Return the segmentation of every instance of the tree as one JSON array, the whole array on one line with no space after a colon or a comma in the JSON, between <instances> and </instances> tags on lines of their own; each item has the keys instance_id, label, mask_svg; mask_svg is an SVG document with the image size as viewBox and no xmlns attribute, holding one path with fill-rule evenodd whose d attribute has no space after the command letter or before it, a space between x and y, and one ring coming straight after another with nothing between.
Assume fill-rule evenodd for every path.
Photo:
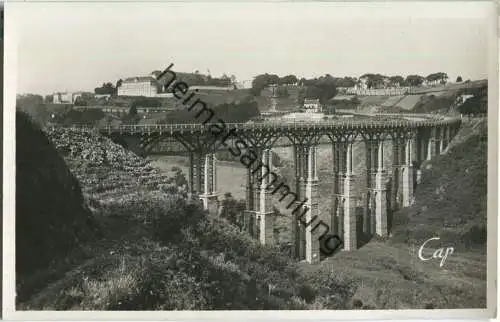
<instances>
[{"instance_id":1,"label":"tree","mask_svg":"<svg viewBox=\"0 0 500 322\"><path fill-rule=\"evenodd\" d=\"M336 84L339 87L351 87L355 86L356 82L356 79L352 77L344 77L342 78L335 78Z\"/></svg>"},{"instance_id":2,"label":"tree","mask_svg":"<svg viewBox=\"0 0 500 322\"><path fill-rule=\"evenodd\" d=\"M277 93L276 93L279 98L285 98L289 97L289 93L287 89L288 88L282 87L278 87L277 89Z\"/></svg>"},{"instance_id":3,"label":"tree","mask_svg":"<svg viewBox=\"0 0 500 322\"><path fill-rule=\"evenodd\" d=\"M243 228L243 224L242 215L245 209L245 202L242 200L235 200L231 194L232 193L227 193L223 196L225 197L222 201L221 206L221 210L220 217L225 218L234 225L238 226L240 229Z\"/></svg>"},{"instance_id":4,"label":"tree","mask_svg":"<svg viewBox=\"0 0 500 322\"><path fill-rule=\"evenodd\" d=\"M134 117L138 115L137 107L135 103L135 101L130 108L128 112L128 116L130 117Z\"/></svg>"},{"instance_id":5,"label":"tree","mask_svg":"<svg viewBox=\"0 0 500 322\"><path fill-rule=\"evenodd\" d=\"M433 73L428 75L425 79L430 82L433 82L438 81L443 84L446 83L447 78L448 80L448 76L447 74L442 72L437 72L439 73Z\"/></svg>"},{"instance_id":6,"label":"tree","mask_svg":"<svg viewBox=\"0 0 500 322\"><path fill-rule=\"evenodd\" d=\"M294 75L288 75L279 79L279 84L282 85L296 84L298 81L297 77Z\"/></svg>"},{"instance_id":7,"label":"tree","mask_svg":"<svg viewBox=\"0 0 500 322\"><path fill-rule=\"evenodd\" d=\"M122 121L126 124L136 124L138 123L140 119L140 115L138 113L137 108L138 104L137 101L134 101L130 107L128 113L126 114L122 117Z\"/></svg>"},{"instance_id":8,"label":"tree","mask_svg":"<svg viewBox=\"0 0 500 322\"><path fill-rule=\"evenodd\" d=\"M89 103L82 97L80 96L75 99L74 104L76 106L85 106Z\"/></svg>"},{"instance_id":9,"label":"tree","mask_svg":"<svg viewBox=\"0 0 500 322\"><path fill-rule=\"evenodd\" d=\"M423 83L424 79L422 76L416 75L408 75L406 78L406 84L410 86L419 86Z\"/></svg>"},{"instance_id":10,"label":"tree","mask_svg":"<svg viewBox=\"0 0 500 322\"><path fill-rule=\"evenodd\" d=\"M385 78L388 78L386 76L379 74L374 74L368 73L363 75L359 78L366 78L367 80L367 84L368 88L372 88L377 87L383 85L383 82Z\"/></svg>"},{"instance_id":11,"label":"tree","mask_svg":"<svg viewBox=\"0 0 500 322\"><path fill-rule=\"evenodd\" d=\"M231 79L228 75L224 74L223 74L220 79L220 85L223 86L229 86L231 83Z\"/></svg>"},{"instance_id":12,"label":"tree","mask_svg":"<svg viewBox=\"0 0 500 322\"><path fill-rule=\"evenodd\" d=\"M121 85L122 86L123 81L124 80L120 79L116 82L115 91L115 93L113 94L118 95L118 89Z\"/></svg>"},{"instance_id":13,"label":"tree","mask_svg":"<svg viewBox=\"0 0 500 322\"><path fill-rule=\"evenodd\" d=\"M280 79L278 75L270 74L265 73L267 74L262 74L255 77L252 82L252 86L250 90L251 94L255 96L260 96L261 91L267 86L273 84L278 84L280 80Z\"/></svg>"},{"instance_id":14,"label":"tree","mask_svg":"<svg viewBox=\"0 0 500 322\"><path fill-rule=\"evenodd\" d=\"M458 83L463 81L461 76L458 76L456 80L457 84Z\"/></svg>"},{"instance_id":15,"label":"tree","mask_svg":"<svg viewBox=\"0 0 500 322\"><path fill-rule=\"evenodd\" d=\"M390 82L393 86L397 84L400 86L404 86L405 81L403 77L401 76L391 76L389 79Z\"/></svg>"},{"instance_id":16,"label":"tree","mask_svg":"<svg viewBox=\"0 0 500 322\"><path fill-rule=\"evenodd\" d=\"M115 88L112 83L108 82L109 83L103 83L103 85L94 89L95 94L102 95L114 95L115 91Z\"/></svg>"},{"instance_id":17,"label":"tree","mask_svg":"<svg viewBox=\"0 0 500 322\"><path fill-rule=\"evenodd\" d=\"M336 83L335 79L331 75L326 75L312 81L313 84L307 86L305 94L305 98L318 98L322 104L324 104L333 97L337 94Z\"/></svg>"}]
</instances>

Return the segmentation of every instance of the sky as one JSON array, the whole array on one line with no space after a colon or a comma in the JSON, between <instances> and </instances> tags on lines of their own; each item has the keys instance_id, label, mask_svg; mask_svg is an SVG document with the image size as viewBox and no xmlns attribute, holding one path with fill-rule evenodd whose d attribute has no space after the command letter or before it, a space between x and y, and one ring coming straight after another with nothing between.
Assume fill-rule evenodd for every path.
<instances>
[{"instance_id":1,"label":"sky","mask_svg":"<svg viewBox=\"0 0 500 322\"><path fill-rule=\"evenodd\" d=\"M116 3L62 2L54 3L6 3L5 38L16 44L17 72L17 93L49 94L58 91L91 91L104 82L116 83L117 79L148 74L154 70L164 69L172 62L174 71L206 73L208 69L212 76L233 75L240 81L249 80L261 73L273 73L283 76L290 74L308 78L329 74L337 77L346 76L358 77L365 73L381 73L389 76L414 74L427 75L434 72L447 72L453 82L459 74L464 79L487 79L488 22L490 6L486 3L449 2L445 3L334 3L314 2L290 3L277 2L237 3L224 2Z\"/></svg>"}]
</instances>

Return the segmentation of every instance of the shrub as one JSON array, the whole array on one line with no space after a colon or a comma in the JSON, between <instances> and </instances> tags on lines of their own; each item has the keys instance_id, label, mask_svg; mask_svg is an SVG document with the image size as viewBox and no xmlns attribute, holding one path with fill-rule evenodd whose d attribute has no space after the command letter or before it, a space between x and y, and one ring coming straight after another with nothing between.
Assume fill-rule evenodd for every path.
<instances>
[{"instance_id":1,"label":"shrub","mask_svg":"<svg viewBox=\"0 0 500 322\"><path fill-rule=\"evenodd\" d=\"M45 135L38 126L31 122L26 114L17 111L16 116L16 270L18 274L30 273L37 269L46 267L53 260L63 257L72 249L84 241L95 237L99 231L97 224L94 220L90 211L86 208L79 183L67 167L64 161L57 153L56 148Z\"/></svg>"}]
</instances>

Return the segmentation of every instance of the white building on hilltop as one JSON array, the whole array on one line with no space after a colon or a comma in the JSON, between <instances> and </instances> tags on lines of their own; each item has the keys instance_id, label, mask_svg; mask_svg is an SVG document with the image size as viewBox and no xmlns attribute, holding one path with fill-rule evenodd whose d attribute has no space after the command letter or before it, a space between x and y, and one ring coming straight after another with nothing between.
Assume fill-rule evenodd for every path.
<instances>
[{"instance_id":1,"label":"white building on hilltop","mask_svg":"<svg viewBox=\"0 0 500 322\"><path fill-rule=\"evenodd\" d=\"M156 79L152 76L140 76L136 77L132 77L126 78L118 88L118 96L138 96L153 97L157 96L158 92L158 84Z\"/></svg>"},{"instance_id":2,"label":"white building on hilltop","mask_svg":"<svg viewBox=\"0 0 500 322\"><path fill-rule=\"evenodd\" d=\"M305 99L303 105L306 113L321 113L322 111L322 106L319 100L320 99Z\"/></svg>"}]
</instances>

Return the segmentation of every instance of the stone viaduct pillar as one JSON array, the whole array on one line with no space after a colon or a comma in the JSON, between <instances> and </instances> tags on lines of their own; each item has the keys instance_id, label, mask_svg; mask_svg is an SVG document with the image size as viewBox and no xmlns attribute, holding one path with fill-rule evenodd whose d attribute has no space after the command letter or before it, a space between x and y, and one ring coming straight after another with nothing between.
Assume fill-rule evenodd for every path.
<instances>
[{"instance_id":1,"label":"stone viaduct pillar","mask_svg":"<svg viewBox=\"0 0 500 322\"><path fill-rule=\"evenodd\" d=\"M429 132L425 129L418 129L415 136L416 146L416 158L415 162L416 170L416 184L420 183L421 178L422 174L421 166L424 161L428 159L429 141Z\"/></svg>"},{"instance_id":2,"label":"stone viaduct pillar","mask_svg":"<svg viewBox=\"0 0 500 322\"><path fill-rule=\"evenodd\" d=\"M387 213L387 199L386 194L385 175L386 175L384 167L384 150L383 148L384 144L384 140L378 140L378 146L377 167L375 189L375 197L376 207L375 211L376 217L376 229L377 235L382 236L387 236L388 232Z\"/></svg>"},{"instance_id":3,"label":"stone viaduct pillar","mask_svg":"<svg viewBox=\"0 0 500 322\"><path fill-rule=\"evenodd\" d=\"M217 187L217 173L215 152L205 152L193 150L188 150L188 198L192 200L200 200L203 207L206 210L213 213L217 213L219 209Z\"/></svg>"},{"instance_id":4,"label":"stone viaduct pillar","mask_svg":"<svg viewBox=\"0 0 500 322\"><path fill-rule=\"evenodd\" d=\"M443 149L443 145L442 138L443 132L441 127L434 127L432 130L435 143L434 148L435 150L432 156L433 157L437 155L440 155Z\"/></svg>"},{"instance_id":5,"label":"stone viaduct pillar","mask_svg":"<svg viewBox=\"0 0 500 322\"><path fill-rule=\"evenodd\" d=\"M411 205L413 194L413 176L414 178L413 169L413 153L412 153L414 141L413 136L405 140L405 151L404 159L403 163L401 167L402 177L402 206L407 207Z\"/></svg>"},{"instance_id":6,"label":"stone viaduct pillar","mask_svg":"<svg viewBox=\"0 0 500 322\"><path fill-rule=\"evenodd\" d=\"M367 186L368 190L367 195L367 200L365 214L364 227L369 226L370 228L370 233L375 233L380 236L387 236L388 230L387 205L386 172L384 166L384 141L382 137L370 138L365 141L367 161ZM368 225L368 213L370 216L370 225Z\"/></svg>"},{"instance_id":7,"label":"stone viaduct pillar","mask_svg":"<svg viewBox=\"0 0 500 322\"><path fill-rule=\"evenodd\" d=\"M297 196L295 204L297 212L293 213L292 228L292 256L300 260L305 260L309 263L316 263L320 261L320 243L319 238L323 232L318 225L320 217L318 203L319 191L318 193L317 150L316 144L306 144L294 144L295 185L295 193Z\"/></svg>"},{"instance_id":8,"label":"stone viaduct pillar","mask_svg":"<svg viewBox=\"0 0 500 322\"><path fill-rule=\"evenodd\" d=\"M446 126L444 127L443 128L443 150L445 150L447 148L450 141L450 133L449 128L450 127Z\"/></svg>"},{"instance_id":9,"label":"stone viaduct pillar","mask_svg":"<svg viewBox=\"0 0 500 322\"><path fill-rule=\"evenodd\" d=\"M203 169L203 192L200 196L201 201L202 199L204 209L208 210L209 212L213 212L217 213L218 209L218 205L217 182L216 178L217 174L216 167L216 160L215 153L208 153L204 155L204 163L203 167L200 167L199 170Z\"/></svg>"},{"instance_id":10,"label":"stone viaduct pillar","mask_svg":"<svg viewBox=\"0 0 500 322\"><path fill-rule=\"evenodd\" d=\"M393 156L392 169L391 194L391 206L392 210L396 210L400 208L402 203L402 187L403 183L402 176L404 162L405 150L404 139L395 134L392 139Z\"/></svg>"},{"instance_id":11,"label":"stone viaduct pillar","mask_svg":"<svg viewBox=\"0 0 500 322\"><path fill-rule=\"evenodd\" d=\"M252 167L248 167L246 177L246 208L244 214L244 230L246 231L253 237L260 239L261 232L260 231L261 226L260 223L260 215L259 215L261 199L261 182L257 179L262 178L262 173L259 171L255 171ZM253 151L256 156L261 156L261 150L251 146L247 152Z\"/></svg>"},{"instance_id":12,"label":"stone viaduct pillar","mask_svg":"<svg viewBox=\"0 0 500 322\"><path fill-rule=\"evenodd\" d=\"M374 167L375 162L376 146L376 141L370 139L365 140L366 172L366 188L367 188L365 204L364 203L363 224L363 233L371 236L375 231L375 220L374 216L373 195L373 191L375 179L376 170Z\"/></svg>"},{"instance_id":13,"label":"stone viaduct pillar","mask_svg":"<svg viewBox=\"0 0 500 322\"><path fill-rule=\"evenodd\" d=\"M188 199L191 200L194 198L195 190L194 184L195 180L194 181L195 175L195 161L194 154L192 151L188 151L188 179L187 177L188 185Z\"/></svg>"},{"instance_id":14,"label":"stone viaduct pillar","mask_svg":"<svg viewBox=\"0 0 500 322\"><path fill-rule=\"evenodd\" d=\"M335 182L334 187L334 211L332 221L332 233L343 236L344 246L344 251L351 251L357 249L356 212L354 177L353 168L353 140L334 140L332 146L334 158L334 178Z\"/></svg>"},{"instance_id":15,"label":"stone viaduct pillar","mask_svg":"<svg viewBox=\"0 0 500 322\"><path fill-rule=\"evenodd\" d=\"M430 160L435 156L436 152L436 133L435 129L431 128L429 133L428 142L426 159L429 160Z\"/></svg>"},{"instance_id":16,"label":"stone viaduct pillar","mask_svg":"<svg viewBox=\"0 0 500 322\"><path fill-rule=\"evenodd\" d=\"M439 130L438 143L439 141L438 154L442 154L444 152L445 146L445 128L443 127L442 126Z\"/></svg>"},{"instance_id":17,"label":"stone viaduct pillar","mask_svg":"<svg viewBox=\"0 0 500 322\"><path fill-rule=\"evenodd\" d=\"M353 142L348 142L345 147L346 149L346 165L344 185L344 201L343 199L344 207L344 250L348 251L357 250L356 216L355 192L354 180L353 165Z\"/></svg>"},{"instance_id":18,"label":"stone viaduct pillar","mask_svg":"<svg viewBox=\"0 0 500 322\"><path fill-rule=\"evenodd\" d=\"M265 167L260 168L261 176L259 191L259 206L257 214L260 230L260 242L263 244L274 244L274 222L275 218L272 203L272 197L271 190L272 192L271 181L272 177L268 175L268 171ZM272 150L266 148L262 153L262 165L267 166L270 173L272 170Z\"/></svg>"},{"instance_id":19,"label":"stone viaduct pillar","mask_svg":"<svg viewBox=\"0 0 500 322\"><path fill-rule=\"evenodd\" d=\"M254 226L255 226L254 191L254 177L252 173L252 169L247 168L246 173L246 193L245 197L246 205L243 217L243 230L250 234L253 237L255 232Z\"/></svg>"},{"instance_id":20,"label":"stone viaduct pillar","mask_svg":"<svg viewBox=\"0 0 500 322\"><path fill-rule=\"evenodd\" d=\"M343 202L343 193L345 173L344 174L345 165L344 167L345 160L344 156L342 152L342 145L339 143L332 143L333 161L333 207L330 226L332 234L342 236L343 234L343 215L344 211L342 206Z\"/></svg>"},{"instance_id":21,"label":"stone viaduct pillar","mask_svg":"<svg viewBox=\"0 0 500 322\"><path fill-rule=\"evenodd\" d=\"M188 151L188 163L189 161L188 170L188 195L192 199L198 199L203 193L203 178L204 174L203 169L204 165L203 160L203 153L198 153L194 151Z\"/></svg>"},{"instance_id":22,"label":"stone viaduct pillar","mask_svg":"<svg viewBox=\"0 0 500 322\"><path fill-rule=\"evenodd\" d=\"M295 176L294 180L295 192L297 196L295 206L298 207L302 204L301 200L305 197L305 190L306 178L305 173L307 157L307 150L305 146L301 144L294 144L293 148L294 154L294 162ZM297 213L293 213L291 232L292 246L292 257L301 260L305 259L305 228L298 218L301 212Z\"/></svg>"},{"instance_id":23,"label":"stone viaduct pillar","mask_svg":"<svg viewBox=\"0 0 500 322\"><path fill-rule=\"evenodd\" d=\"M308 210L305 217L305 248L306 261L309 263L316 263L320 261L320 244L319 239L321 235L319 230L314 228L318 228L315 221L319 216L318 199L319 195L318 188L317 165L316 159L317 155L317 146L309 146L307 149L307 177L305 187L305 196L307 200L305 205Z\"/></svg>"}]
</instances>

